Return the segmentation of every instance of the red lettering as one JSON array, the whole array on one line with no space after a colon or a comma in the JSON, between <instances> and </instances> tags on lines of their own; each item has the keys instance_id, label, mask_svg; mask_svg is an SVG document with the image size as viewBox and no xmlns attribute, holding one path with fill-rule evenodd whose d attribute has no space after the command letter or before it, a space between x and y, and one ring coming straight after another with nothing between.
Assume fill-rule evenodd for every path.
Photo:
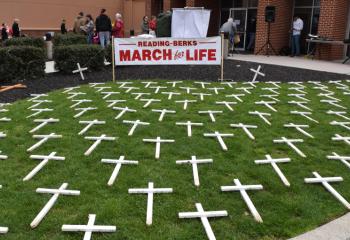
<instances>
[{"instance_id":1,"label":"red lettering","mask_svg":"<svg viewBox=\"0 0 350 240\"><path fill-rule=\"evenodd\" d=\"M200 49L199 52L199 60L201 61L206 58L207 54L207 50L205 49Z\"/></svg>"},{"instance_id":2,"label":"red lettering","mask_svg":"<svg viewBox=\"0 0 350 240\"><path fill-rule=\"evenodd\" d=\"M208 52L208 61L216 61L216 50L214 49L209 49Z\"/></svg>"},{"instance_id":3,"label":"red lettering","mask_svg":"<svg viewBox=\"0 0 350 240\"><path fill-rule=\"evenodd\" d=\"M127 50L123 51L125 50L120 50L119 53L120 60L121 62L124 61L130 61L131 57L131 53L130 50Z\"/></svg>"},{"instance_id":4,"label":"red lettering","mask_svg":"<svg viewBox=\"0 0 350 240\"><path fill-rule=\"evenodd\" d=\"M140 54L141 53L137 50L136 50L133 52L132 61L141 61L142 60Z\"/></svg>"},{"instance_id":5,"label":"red lettering","mask_svg":"<svg viewBox=\"0 0 350 240\"><path fill-rule=\"evenodd\" d=\"M161 55L161 50L157 49L153 51L152 58L157 61L161 60L162 56Z\"/></svg>"},{"instance_id":6,"label":"red lettering","mask_svg":"<svg viewBox=\"0 0 350 240\"><path fill-rule=\"evenodd\" d=\"M151 61L151 51L147 49L143 49L145 50L142 50L142 60L145 61Z\"/></svg>"},{"instance_id":7,"label":"red lettering","mask_svg":"<svg viewBox=\"0 0 350 240\"><path fill-rule=\"evenodd\" d=\"M163 60L172 60L172 50L170 49L163 49Z\"/></svg>"}]
</instances>

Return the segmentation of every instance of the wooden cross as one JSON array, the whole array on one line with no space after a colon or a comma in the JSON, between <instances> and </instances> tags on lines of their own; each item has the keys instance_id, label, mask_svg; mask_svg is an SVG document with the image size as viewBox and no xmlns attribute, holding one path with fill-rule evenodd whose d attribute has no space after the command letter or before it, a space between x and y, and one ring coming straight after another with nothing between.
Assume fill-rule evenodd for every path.
<instances>
[{"instance_id":1,"label":"wooden cross","mask_svg":"<svg viewBox=\"0 0 350 240\"><path fill-rule=\"evenodd\" d=\"M156 143L155 158L158 159L160 158L160 149L161 143L174 143L175 141L176 140L166 139L162 139L159 137L155 138L157 139L143 139L143 143L144 142Z\"/></svg>"},{"instance_id":2,"label":"wooden cross","mask_svg":"<svg viewBox=\"0 0 350 240\"><path fill-rule=\"evenodd\" d=\"M223 90L226 88L222 88L214 87L212 88L208 88L208 90L214 91L214 92L217 96L219 94L219 90Z\"/></svg>"},{"instance_id":3,"label":"wooden cross","mask_svg":"<svg viewBox=\"0 0 350 240\"><path fill-rule=\"evenodd\" d=\"M133 125L128 134L128 136L132 136L136 128L140 125L150 125L150 123L146 122L142 122L139 120L133 121L123 120L123 123L132 124L133 124Z\"/></svg>"},{"instance_id":4,"label":"wooden cross","mask_svg":"<svg viewBox=\"0 0 350 240\"><path fill-rule=\"evenodd\" d=\"M127 101L125 100L107 100L106 103L111 103L106 107L112 107L117 104L120 103L124 103Z\"/></svg>"},{"instance_id":5,"label":"wooden cross","mask_svg":"<svg viewBox=\"0 0 350 240\"><path fill-rule=\"evenodd\" d=\"M343 141L347 144L350 145L350 137L345 137L338 134L335 134L335 137L332 137L332 140L335 141Z\"/></svg>"},{"instance_id":6,"label":"wooden cross","mask_svg":"<svg viewBox=\"0 0 350 240\"><path fill-rule=\"evenodd\" d=\"M196 156L192 156L191 159L192 160L180 160L176 161L176 164L191 164L192 166L193 173L194 185L198 187L200 186L199 176L198 171L198 164L212 163L213 161L213 159L197 159Z\"/></svg>"},{"instance_id":7,"label":"wooden cross","mask_svg":"<svg viewBox=\"0 0 350 240\"><path fill-rule=\"evenodd\" d=\"M140 82L146 85L143 87L147 88L153 84L156 84L158 82L149 81L145 81L147 82Z\"/></svg>"},{"instance_id":8,"label":"wooden cross","mask_svg":"<svg viewBox=\"0 0 350 240\"><path fill-rule=\"evenodd\" d=\"M350 130L350 122L343 122L334 121L330 122L330 125L339 126L340 126L348 130Z\"/></svg>"},{"instance_id":9,"label":"wooden cross","mask_svg":"<svg viewBox=\"0 0 350 240\"><path fill-rule=\"evenodd\" d=\"M103 95L105 96L101 99L106 99L111 96L113 95L120 94L120 92L101 92L102 96Z\"/></svg>"},{"instance_id":10,"label":"wooden cross","mask_svg":"<svg viewBox=\"0 0 350 240\"><path fill-rule=\"evenodd\" d=\"M175 95L181 95L181 93L173 92L163 92L160 94L164 94L168 95L168 100L171 100L174 94Z\"/></svg>"},{"instance_id":11,"label":"wooden cross","mask_svg":"<svg viewBox=\"0 0 350 240\"><path fill-rule=\"evenodd\" d=\"M342 162L344 164L349 168L350 168L350 163L347 161L350 161L350 156L341 156L334 152L332 154L334 155L329 155L328 154L327 159L334 160L338 160Z\"/></svg>"},{"instance_id":12,"label":"wooden cross","mask_svg":"<svg viewBox=\"0 0 350 240\"><path fill-rule=\"evenodd\" d=\"M216 120L214 114L219 114L224 112L222 111L216 111L208 110L206 111L198 111L199 114L209 114L209 116L212 122L216 122Z\"/></svg>"},{"instance_id":13,"label":"wooden cross","mask_svg":"<svg viewBox=\"0 0 350 240\"><path fill-rule=\"evenodd\" d=\"M208 218L220 217L224 217L228 216L228 215L227 211L223 210L224 211L204 211L203 207L202 207L201 203L196 203L195 206L196 206L197 212L179 212L178 216L180 217L178 218L200 218L203 226L206 232L206 234L209 240L216 240L216 238L209 222Z\"/></svg>"},{"instance_id":14,"label":"wooden cross","mask_svg":"<svg viewBox=\"0 0 350 240\"><path fill-rule=\"evenodd\" d=\"M81 111L75 115L74 114L74 118L78 118L84 114L85 113L89 111L96 110L98 109L95 107L88 107L84 108L76 108L75 111Z\"/></svg>"},{"instance_id":15,"label":"wooden cross","mask_svg":"<svg viewBox=\"0 0 350 240\"><path fill-rule=\"evenodd\" d=\"M33 138L36 139L42 139L36 143L29 148L28 147L27 152L30 152L41 146L42 144L46 142L50 139L55 139L62 138L62 135L58 135L54 133L50 133L49 135L33 135Z\"/></svg>"},{"instance_id":16,"label":"wooden cross","mask_svg":"<svg viewBox=\"0 0 350 240\"><path fill-rule=\"evenodd\" d=\"M116 226L110 226L94 225L96 216L95 214L89 214L89 218L88 223L87 225L62 225L62 231L67 232L85 232L84 236L84 240L90 240L92 236L92 233L96 232L101 233L99 232L106 233L111 233L116 231Z\"/></svg>"},{"instance_id":17,"label":"wooden cross","mask_svg":"<svg viewBox=\"0 0 350 240\"><path fill-rule=\"evenodd\" d=\"M16 85L6 86L1 86L0 88L0 92L4 92L7 91L14 89L22 89L27 88L27 86L22 84L14 84Z\"/></svg>"},{"instance_id":18,"label":"wooden cross","mask_svg":"<svg viewBox=\"0 0 350 240\"><path fill-rule=\"evenodd\" d=\"M235 105L238 103L236 102L219 101L216 101L216 104L219 105L225 105L230 111L234 111L234 110L231 106L231 105Z\"/></svg>"},{"instance_id":19,"label":"wooden cross","mask_svg":"<svg viewBox=\"0 0 350 240\"><path fill-rule=\"evenodd\" d=\"M77 63L77 68L78 66L77 70L72 71L73 75L74 74L79 72L82 80L86 80L85 79L83 72L88 70L88 69L87 67L83 68L81 68L80 63Z\"/></svg>"},{"instance_id":20,"label":"wooden cross","mask_svg":"<svg viewBox=\"0 0 350 240\"><path fill-rule=\"evenodd\" d=\"M82 99L80 100L73 100L71 101L76 103L72 105L71 104L70 108L74 108L80 105L80 104L89 102L89 103L93 101L91 100L86 99Z\"/></svg>"},{"instance_id":21,"label":"wooden cross","mask_svg":"<svg viewBox=\"0 0 350 240\"><path fill-rule=\"evenodd\" d=\"M30 158L33 159L42 160L34 169L23 178L23 181L28 181L34 177L50 160L58 161L62 161L65 160L65 157L56 156L56 152L52 152L51 154L47 156L43 155L31 155Z\"/></svg>"},{"instance_id":22,"label":"wooden cross","mask_svg":"<svg viewBox=\"0 0 350 240\"><path fill-rule=\"evenodd\" d=\"M319 174L317 172L313 172L313 176L314 174L315 178L306 178L304 179L305 183L320 183L337 199L348 209L350 209L350 203L337 192L329 183L332 182L339 182L343 181L343 178L341 177L323 177Z\"/></svg>"},{"instance_id":23,"label":"wooden cross","mask_svg":"<svg viewBox=\"0 0 350 240\"><path fill-rule=\"evenodd\" d=\"M293 104L298 106L306 110L311 111L312 111L312 109L304 105L308 103L309 102L303 101L296 101L292 100L294 101L288 101L288 104Z\"/></svg>"},{"instance_id":24,"label":"wooden cross","mask_svg":"<svg viewBox=\"0 0 350 240\"><path fill-rule=\"evenodd\" d=\"M348 113L344 111L334 111L330 110L326 112L328 113L327 114L331 115L335 115L344 119L349 120L350 120L350 118L344 115Z\"/></svg>"},{"instance_id":25,"label":"wooden cross","mask_svg":"<svg viewBox=\"0 0 350 240\"><path fill-rule=\"evenodd\" d=\"M273 140L274 143L285 143L290 147L299 155L302 157L306 158L305 154L293 144L296 143L305 142L301 139L288 139L284 137L280 138L282 139Z\"/></svg>"},{"instance_id":26,"label":"wooden cross","mask_svg":"<svg viewBox=\"0 0 350 240\"><path fill-rule=\"evenodd\" d=\"M30 224L31 228L36 228L51 209L54 205L60 195L63 195L76 196L80 195L80 191L74 190L67 190L68 184L69 183L63 183L60 187L59 189L53 189L37 188L36 191L38 193L54 194Z\"/></svg>"},{"instance_id":27,"label":"wooden cross","mask_svg":"<svg viewBox=\"0 0 350 240\"><path fill-rule=\"evenodd\" d=\"M236 128L242 128L245 133L247 134L250 139L255 140L255 138L253 134L249 131L249 128L253 128L255 129L258 127L255 125L247 125L240 123L238 124L230 124L231 127Z\"/></svg>"},{"instance_id":28,"label":"wooden cross","mask_svg":"<svg viewBox=\"0 0 350 240\"><path fill-rule=\"evenodd\" d=\"M79 124L87 124L87 126L82 129L78 134L78 135L82 135L88 131L92 126L97 125L102 125L106 123L105 121L100 121L96 119L95 120L89 121L79 121Z\"/></svg>"},{"instance_id":29,"label":"wooden cross","mask_svg":"<svg viewBox=\"0 0 350 240\"><path fill-rule=\"evenodd\" d=\"M127 107L123 108L119 107L113 107L114 110L120 110L120 113L114 118L117 119L118 119L122 117L125 113L130 112L137 112L137 110L131 109Z\"/></svg>"},{"instance_id":30,"label":"wooden cross","mask_svg":"<svg viewBox=\"0 0 350 240\"><path fill-rule=\"evenodd\" d=\"M226 145L224 141L223 142L223 137L232 137L235 135L233 134L223 134L217 131L213 132L215 133L204 133L204 136L207 137L213 137L217 138L217 141L218 139L220 145L224 151L227 151L228 150Z\"/></svg>"},{"instance_id":31,"label":"wooden cross","mask_svg":"<svg viewBox=\"0 0 350 240\"><path fill-rule=\"evenodd\" d=\"M162 110L158 109L152 109L152 112L155 112L160 113L160 116L158 120L160 122L162 121L166 113L170 113L174 114L177 112L173 110L161 109Z\"/></svg>"},{"instance_id":32,"label":"wooden cross","mask_svg":"<svg viewBox=\"0 0 350 240\"><path fill-rule=\"evenodd\" d=\"M85 137L86 140L91 140L95 141L90 147L84 154L86 156L90 155L99 144L103 141L114 141L117 139L114 137L108 137L104 134L100 135L102 136L90 137Z\"/></svg>"},{"instance_id":33,"label":"wooden cross","mask_svg":"<svg viewBox=\"0 0 350 240\"><path fill-rule=\"evenodd\" d=\"M0 155L0 156L0 160L4 160L8 159L8 156L5 155ZM0 151L0 154L3 152L1 151Z\"/></svg>"},{"instance_id":34,"label":"wooden cross","mask_svg":"<svg viewBox=\"0 0 350 240\"><path fill-rule=\"evenodd\" d=\"M316 123L320 123L318 121L310 117L311 116L308 116L313 114L310 112L304 112L294 111L290 111L291 114L298 115L305 117L307 119Z\"/></svg>"},{"instance_id":35,"label":"wooden cross","mask_svg":"<svg viewBox=\"0 0 350 240\"><path fill-rule=\"evenodd\" d=\"M309 128L309 125L299 125L292 123L288 123L290 124L284 124L284 127L289 128L294 128L301 133L306 136L312 138L314 138L314 136L304 130L303 128Z\"/></svg>"},{"instance_id":36,"label":"wooden cross","mask_svg":"<svg viewBox=\"0 0 350 240\"><path fill-rule=\"evenodd\" d=\"M207 82L193 82L196 84L202 85L201 86L204 90L206 87L206 85L211 85L211 83Z\"/></svg>"},{"instance_id":37,"label":"wooden cross","mask_svg":"<svg viewBox=\"0 0 350 240\"><path fill-rule=\"evenodd\" d=\"M109 185L107 186L112 186L115 181L122 166L123 165L138 165L138 161L130 160L125 160L125 156L120 156L118 160L114 159L102 159L101 162L104 163L110 164L114 164L116 165L110 178L107 184Z\"/></svg>"},{"instance_id":38,"label":"wooden cross","mask_svg":"<svg viewBox=\"0 0 350 240\"><path fill-rule=\"evenodd\" d=\"M170 81L172 82L167 82L167 83L172 85L172 87L176 87L177 84L183 83L183 81Z\"/></svg>"},{"instance_id":39,"label":"wooden cross","mask_svg":"<svg viewBox=\"0 0 350 240\"><path fill-rule=\"evenodd\" d=\"M257 105L263 105L267 107L271 110L275 112L277 112L277 110L273 107L270 105L275 104L277 103L274 101L258 101L254 103Z\"/></svg>"},{"instance_id":40,"label":"wooden cross","mask_svg":"<svg viewBox=\"0 0 350 240\"><path fill-rule=\"evenodd\" d=\"M152 94L148 93L132 93L130 94L135 95L137 96L133 99L137 100L141 98L142 96L147 95L148 96Z\"/></svg>"},{"instance_id":41,"label":"wooden cross","mask_svg":"<svg viewBox=\"0 0 350 240\"><path fill-rule=\"evenodd\" d=\"M236 88L236 90L243 90L245 93L250 94L252 93L248 90L252 90L254 88L252 87L239 87L241 88Z\"/></svg>"},{"instance_id":42,"label":"wooden cross","mask_svg":"<svg viewBox=\"0 0 350 240\"><path fill-rule=\"evenodd\" d=\"M34 100L31 102L36 103L27 108L28 109L32 109L37 107L44 103L52 103L52 101L50 100Z\"/></svg>"},{"instance_id":43,"label":"wooden cross","mask_svg":"<svg viewBox=\"0 0 350 240\"><path fill-rule=\"evenodd\" d=\"M149 182L148 184L148 188L142 189L129 189L128 192L130 194L147 194L147 206L146 223L148 226L152 225L153 211L153 200L154 194L161 193L172 193L174 189L170 188L154 188L154 184L153 182Z\"/></svg>"},{"instance_id":44,"label":"wooden cross","mask_svg":"<svg viewBox=\"0 0 350 240\"><path fill-rule=\"evenodd\" d=\"M230 95L226 95L226 97L231 98L232 97L236 99L237 101L242 102L244 101L239 97L242 97L246 95L244 94L232 94Z\"/></svg>"},{"instance_id":45,"label":"wooden cross","mask_svg":"<svg viewBox=\"0 0 350 240\"><path fill-rule=\"evenodd\" d=\"M256 111L252 111L248 113L252 115L256 115L258 116L266 123L271 126L271 122L264 116L271 116L271 114L269 113L262 112Z\"/></svg>"},{"instance_id":46,"label":"wooden cross","mask_svg":"<svg viewBox=\"0 0 350 240\"><path fill-rule=\"evenodd\" d=\"M255 163L258 164L271 164L271 165L280 178L282 182L283 182L285 186L289 187L290 185L289 181L287 179L282 172L278 166L277 163L284 163L291 162L291 159L289 158L284 158L274 159L269 155L265 155L266 159L262 160L255 160Z\"/></svg>"},{"instance_id":47,"label":"wooden cross","mask_svg":"<svg viewBox=\"0 0 350 240\"><path fill-rule=\"evenodd\" d=\"M155 89L155 93L154 91L155 94L159 93L160 89L167 89L167 87L163 86L152 86L148 88L153 89Z\"/></svg>"},{"instance_id":48,"label":"wooden cross","mask_svg":"<svg viewBox=\"0 0 350 240\"><path fill-rule=\"evenodd\" d=\"M26 117L26 118L30 118L38 115L44 112L51 112L54 110L52 109L44 108L46 109L32 109L30 110L36 112L32 114Z\"/></svg>"},{"instance_id":49,"label":"wooden cross","mask_svg":"<svg viewBox=\"0 0 350 240\"><path fill-rule=\"evenodd\" d=\"M203 126L203 123L193 123L190 121L186 121L188 122L176 122L176 125L183 126L187 126L187 133L188 137L192 137L192 126Z\"/></svg>"},{"instance_id":50,"label":"wooden cross","mask_svg":"<svg viewBox=\"0 0 350 240\"><path fill-rule=\"evenodd\" d=\"M86 95L86 93L80 92L70 92L67 94L71 96L67 97L67 99L72 99L80 95Z\"/></svg>"},{"instance_id":51,"label":"wooden cross","mask_svg":"<svg viewBox=\"0 0 350 240\"><path fill-rule=\"evenodd\" d=\"M261 72L260 71L262 67L261 66L260 64L257 69L250 68L250 72L251 71L255 73L253 78L252 81L253 82L255 82L257 78L259 75L263 77L265 77L265 74Z\"/></svg>"},{"instance_id":52,"label":"wooden cross","mask_svg":"<svg viewBox=\"0 0 350 240\"><path fill-rule=\"evenodd\" d=\"M33 133L50 123L56 123L60 121L59 119L50 118L48 119L35 119L34 122L36 123L40 123L40 124L31 130L30 129L29 133Z\"/></svg>"},{"instance_id":53,"label":"wooden cross","mask_svg":"<svg viewBox=\"0 0 350 240\"><path fill-rule=\"evenodd\" d=\"M264 186L260 185L242 185L239 179L234 179L235 186L221 186L221 191L227 192L228 191L239 191L243 199L247 205L251 213L256 221L262 223L263 221L260 215L256 209L254 205L246 191L249 190L262 190Z\"/></svg>"},{"instance_id":54,"label":"wooden cross","mask_svg":"<svg viewBox=\"0 0 350 240\"><path fill-rule=\"evenodd\" d=\"M213 94L199 93L193 93L191 94L196 96L197 94L199 96L201 101L204 101L204 96L210 96Z\"/></svg>"},{"instance_id":55,"label":"wooden cross","mask_svg":"<svg viewBox=\"0 0 350 240\"><path fill-rule=\"evenodd\" d=\"M181 89L186 90L186 93L189 94L190 94L192 90L197 90L197 88L185 87L178 87Z\"/></svg>"},{"instance_id":56,"label":"wooden cross","mask_svg":"<svg viewBox=\"0 0 350 240\"><path fill-rule=\"evenodd\" d=\"M194 100L189 100L185 99L187 100L174 101L177 103L183 103L184 104L183 107L184 110L187 110L188 103L195 103L198 101Z\"/></svg>"},{"instance_id":57,"label":"wooden cross","mask_svg":"<svg viewBox=\"0 0 350 240\"><path fill-rule=\"evenodd\" d=\"M159 99L142 99L139 101L146 102L143 107L143 108L147 108L148 106L154 102L161 102L161 100Z\"/></svg>"}]
</instances>

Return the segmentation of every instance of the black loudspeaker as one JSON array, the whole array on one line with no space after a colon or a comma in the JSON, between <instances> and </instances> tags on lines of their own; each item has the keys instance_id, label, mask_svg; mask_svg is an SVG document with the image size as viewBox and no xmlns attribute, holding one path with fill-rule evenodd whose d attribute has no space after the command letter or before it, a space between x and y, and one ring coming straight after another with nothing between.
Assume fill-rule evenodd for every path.
<instances>
[{"instance_id":1,"label":"black loudspeaker","mask_svg":"<svg viewBox=\"0 0 350 240\"><path fill-rule=\"evenodd\" d=\"M265 11L265 21L268 22L272 23L275 22L275 18L276 8L275 6L266 6Z\"/></svg>"}]
</instances>

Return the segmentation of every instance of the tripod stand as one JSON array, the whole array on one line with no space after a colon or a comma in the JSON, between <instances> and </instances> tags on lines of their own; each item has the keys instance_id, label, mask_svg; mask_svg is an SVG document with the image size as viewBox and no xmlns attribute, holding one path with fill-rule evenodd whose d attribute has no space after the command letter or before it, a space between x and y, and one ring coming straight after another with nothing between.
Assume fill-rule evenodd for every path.
<instances>
[{"instance_id":1,"label":"tripod stand","mask_svg":"<svg viewBox=\"0 0 350 240\"><path fill-rule=\"evenodd\" d=\"M267 39L266 43L262 46L256 54L257 56L260 53L266 48L266 54L264 55L269 56L270 56L270 52L272 49L272 52L276 55L278 55L274 48L273 47L270 40L271 26L271 22L268 22L268 30Z\"/></svg>"}]
</instances>

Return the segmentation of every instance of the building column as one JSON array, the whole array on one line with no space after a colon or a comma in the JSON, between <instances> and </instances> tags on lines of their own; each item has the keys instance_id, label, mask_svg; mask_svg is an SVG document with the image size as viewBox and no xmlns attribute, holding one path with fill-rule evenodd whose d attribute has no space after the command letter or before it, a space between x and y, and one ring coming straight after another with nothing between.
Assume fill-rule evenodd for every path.
<instances>
[{"instance_id":1,"label":"building column","mask_svg":"<svg viewBox=\"0 0 350 240\"><path fill-rule=\"evenodd\" d=\"M343 41L346 37L347 20L348 18L349 4L348 0L321 0L319 26L318 35L334 40ZM323 45L319 49L320 59L325 60L334 60L343 59L344 55L344 47L335 45Z\"/></svg>"},{"instance_id":2,"label":"building column","mask_svg":"<svg viewBox=\"0 0 350 240\"><path fill-rule=\"evenodd\" d=\"M280 49L286 46L289 46L290 36L289 32L291 28L292 21L293 5L294 0L259 0L257 18L257 29L256 33L255 54L259 51L267 41L267 33L268 25L265 21L265 9L268 5L277 7L276 8L275 22L271 24L271 29L270 40L273 47L277 52L278 55ZM266 54L266 49L265 49L259 53L262 55Z\"/></svg>"}]
</instances>

